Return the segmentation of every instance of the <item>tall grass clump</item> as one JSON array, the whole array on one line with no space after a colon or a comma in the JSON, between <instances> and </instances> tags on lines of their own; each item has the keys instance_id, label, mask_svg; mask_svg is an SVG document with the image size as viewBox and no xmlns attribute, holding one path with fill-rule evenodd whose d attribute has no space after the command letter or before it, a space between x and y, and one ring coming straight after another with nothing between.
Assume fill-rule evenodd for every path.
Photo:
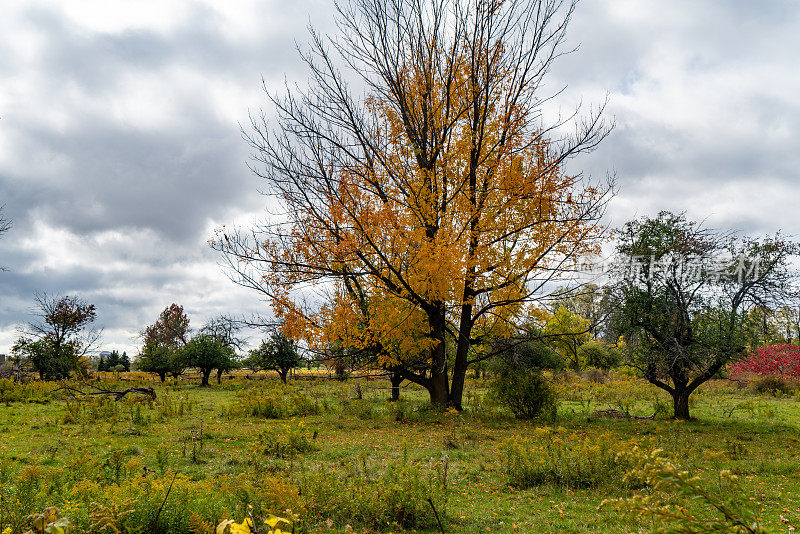
<instances>
[{"instance_id":1,"label":"tall grass clump","mask_svg":"<svg viewBox=\"0 0 800 534\"><path fill-rule=\"evenodd\" d=\"M290 386L282 386L275 388L267 389L258 387L240 391L237 395L237 399L233 411L241 415L259 417L270 419L283 419L291 417L299 417L319 414L320 410L316 402L303 392Z\"/></svg>"},{"instance_id":2,"label":"tall grass clump","mask_svg":"<svg viewBox=\"0 0 800 534\"><path fill-rule=\"evenodd\" d=\"M618 443L609 435L602 434L597 436L585 437L574 434L565 434L546 428L537 430L542 439L537 442L510 442L504 452L503 462L509 485L519 489L526 489L546 485L550 485L574 489L598 487L607 484L616 484L627 471L630 466L623 457L618 457Z\"/></svg>"},{"instance_id":3,"label":"tall grass clump","mask_svg":"<svg viewBox=\"0 0 800 534\"><path fill-rule=\"evenodd\" d=\"M418 462L409 460L408 455L383 465L371 463L363 453L359 459L348 465L344 473L326 469L312 469L304 471L299 481L301 494L306 496L309 514L318 521L332 520L340 524L350 524L372 529L384 528L388 525L394 525L399 528L431 528L437 525L429 500L433 502L441 515L446 511L447 489L447 458L437 462Z\"/></svg>"}]
</instances>

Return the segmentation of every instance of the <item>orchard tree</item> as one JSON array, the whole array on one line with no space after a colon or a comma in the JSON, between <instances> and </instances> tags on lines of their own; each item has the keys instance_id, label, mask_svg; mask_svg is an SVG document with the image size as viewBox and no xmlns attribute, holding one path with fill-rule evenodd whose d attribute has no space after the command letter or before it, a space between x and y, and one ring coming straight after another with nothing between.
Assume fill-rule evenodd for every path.
<instances>
[{"instance_id":1,"label":"orchard tree","mask_svg":"<svg viewBox=\"0 0 800 534\"><path fill-rule=\"evenodd\" d=\"M199 369L202 375L201 386L208 386L210 374L213 370L221 368L226 369L230 367L234 357L234 352L232 348L224 345L215 337L205 334L199 334L188 341L185 346L180 349L179 357L185 366Z\"/></svg>"},{"instance_id":2,"label":"orchard tree","mask_svg":"<svg viewBox=\"0 0 800 534\"><path fill-rule=\"evenodd\" d=\"M200 333L211 336L219 341L223 346L228 347L233 351L242 350L247 344L245 338L241 336L242 323L228 316L220 315L211 319L201 328ZM217 368L217 384L221 383L222 374L234 370L238 364L234 356L224 365Z\"/></svg>"},{"instance_id":3,"label":"orchard tree","mask_svg":"<svg viewBox=\"0 0 800 534\"><path fill-rule=\"evenodd\" d=\"M182 362L176 353L176 350L163 345L151 345L145 344L140 353L136 361L136 368L142 371L156 374L163 383L168 374L174 374L179 371L182 373L184 366Z\"/></svg>"},{"instance_id":4,"label":"orchard tree","mask_svg":"<svg viewBox=\"0 0 800 534\"><path fill-rule=\"evenodd\" d=\"M281 206L280 215L249 231L221 230L213 246L227 256L232 280L266 295L286 335L321 353L336 345L345 354L368 352L377 353L378 365L426 388L434 405L461 408L467 368L483 356L472 348L499 336L508 336L547 283L571 267L582 254L596 252L603 228L598 224L612 187L565 171L566 160L595 147L609 131L598 110L576 121L572 136L563 134L566 121L543 122L544 80L554 60L563 53L562 45L575 2L554 0L395 0L353 0L349 5L337 4L340 37L328 40L312 31L312 47L303 57L310 71L310 87L268 97L278 116L273 129L264 116L254 117L248 136L255 158L254 172L266 181L266 190ZM352 87L365 87L364 96L352 94Z\"/></svg>"},{"instance_id":5,"label":"orchard tree","mask_svg":"<svg viewBox=\"0 0 800 534\"><path fill-rule=\"evenodd\" d=\"M277 371L283 383L287 383L287 377L290 370L302 366L303 361L299 354L295 343L280 332L273 332L268 340L264 340L258 348L251 350L246 364L253 369L272 370Z\"/></svg>"},{"instance_id":6,"label":"orchard tree","mask_svg":"<svg viewBox=\"0 0 800 534\"><path fill-rule=\"evenodd\" d=\"M690 419L689 397L700 385L714 377L726 364L743 356L747 350L748 322L751 309L776 305L793 296L791 284L793 276L786 263L797 253L797 246L778 237L756 241L706 229L682 216L662 211L657 217L630 221L619 233L618 254L626 259L618 281L615 320L627 343L630 364L641 372L646 379L672 395L675 419Z\"/></svg>"},{"instance_id":7,"label":"orchard tree","mask_svg":"<svg viewBox=\"0 0 800 534\"><path fill-rule=\"evenodd\" d=\"M186 367L178 351L187 344L189 336L189 320L182 307L173 303L161 312L157 321L142 331L143 345L136 363L137 368L143 371L157 374L163 383L167 375L179 376Z\"/></svg>"},{"instance_id":8,"label":"orchard tree","mask_svg":"<svg viewBox=\"0 0 800 534\"><path fill-rule=\"evenodd\" d=\"M95 306L77 297L52 297L43 292L35 296L38 320L31 322L22 329L23 334L13 347L12 352L17 356L27 358L41 379L59 379L68 377L71 371L85 372L82 359L95 345L100 337L101 332L90 327L96 317Z\"/></svg>"}]
</instances>

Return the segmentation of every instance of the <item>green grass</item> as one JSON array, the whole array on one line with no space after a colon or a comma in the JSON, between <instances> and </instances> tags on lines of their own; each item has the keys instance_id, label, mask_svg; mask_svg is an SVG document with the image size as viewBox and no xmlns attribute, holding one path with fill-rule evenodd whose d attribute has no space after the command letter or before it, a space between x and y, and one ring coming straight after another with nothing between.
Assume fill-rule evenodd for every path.
<instances>
[{"instance_id":1,"label":"green grass","mask_svg":"<svg viewBox=\"0 0 800 534\"><path fill-rule=\"evenodd\" d=\"M608 497L626 497L643 490L621 484L622 470L605 452L601 463L592 461L592 447L622 448L629 442L649 449L662 448L690 472L708 476L727 468L739 475L742 492L767 525L788 533L789 525L800 526L800 403L797 396L772 397L757 395L724 382L710 384L699 392L691 410L697 421L675 422L662 415L655 419L613 419L588 417L596 410L625 404L633 415L650 415L656 402L651 386L630 378L616 377L602 386L581 380L559 386L563 399L556 422L545 423L519 421L484 400L484 383L469 382L470 397L463 413L439 413L429 408L424 391L409 386L398 404L388 402L387 382L363 380L363 399L355 399L355 381L296 380L291 388L315 407L309 414L279 419L252 415L247 409L249 381L237 378L206 389L184 382L178 387L155 384L158 400L151 404L128 401L80 406L55 394L48 404L16 401L0 407L0 479L7 510L0 512L0 527L7 528L13 498L25 495L26 514L53 504L64 510L81 530L100 531L101 517L115 515L97 503L122 503L134 493L157 508L175 471L181 474L158 525L161 532L187 532L190 512L209 523L243 512L250 503L277 514L290 507L301 516L307 532L342 532L345 523L373 532L438 532L426 500L429 495L442 515L447 533L502 532L629 532L652 527L648 522L636 524L611 510L597 508ZM522 451L534 472L529 484L516 484L514 451ZM286 393L277 380L257 382L258 392L279 397ZM135 530L130 516L114 519L122 532ZM36 477L33 490L22 485L25 477Z\"/></svg>"}]
</instances>

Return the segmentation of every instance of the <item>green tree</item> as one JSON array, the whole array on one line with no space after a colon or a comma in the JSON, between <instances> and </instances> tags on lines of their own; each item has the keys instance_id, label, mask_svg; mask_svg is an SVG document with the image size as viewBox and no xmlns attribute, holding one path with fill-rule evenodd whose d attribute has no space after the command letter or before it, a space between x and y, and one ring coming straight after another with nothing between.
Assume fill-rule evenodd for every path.
<instances>
[{"instance_id":1,"label":"green tree","mask_svg":"<svg viewBox=\"0 0 800 534\"><path fill-rule=\"evenodd\" d=\"M154 344L145 344L140 353L135 363L136 368L142 371L156 374L163 383L169 373L174 375L178 371L182 372L185 366L178 356L177 350L164 345Z\"/></svg>"},{"instance_id":2,"label":"green tree","mask_svg":"<svg viewBox=\"0 0 800 534\"><path fill-rule=\"evenodd\" d=\"M180 349L187 344L189 333L189 320L182 307L173 303L161 312L158 319L154 324L147 327L142 334L144 341L141 351L136 363L136 367L143 371L157 374L162 382L165 381L166 375L180 376L186 366L184 364L180 354Z\"/></svg>"},{"instance_id":3,"label":"green tree","mask_svg":"<svg viewBox=\"0 0 800 534\"><path fill-rule=\"evenodd\" d=\"M38 320L30 323L23 329L23 333L12 349L13 354L27 359L42 379L57 379L66 378L71 371L85 372L83 359L87 352L93 348L100 336L100 332L90 328L96 317L95 306L75 297L51 297L44 293L39 293L36 297Z\"/></svg>"},{"instance_id":4,"label":"green tree","mask_svg":"<svg viewBox=\"0 0 800 534\"><path fill-rule=\"evenodd\" d=\"M217 368L217 384L221 383L222 373L229 372L238 367L238 362L235 356L235 351L243 349L246 345L246 340L241 335L242 324L228 316L220 315L211 319L201 328L200 333L211 336L219 341L223 346L231 348L234 352L234 357L230 359L227 365L223 365Z\"/></svg>"},{"instance_id":5,"label":"green tree","mask_svg":"<svg viewBox=\"0 0 800 534\"><path fill-rule=\"evenodd\" d=\"M120 365L122 365L125 372L126 372L130 371L131 367L131 363L129 358L126 353L127 352L123 352L122 356L121 356L119 361Z\"/></svg>"},{"instance_id":6,"label":"green tree","mask_svg":"<svg viewBox=\"0 0 800 534\"><path fill-rule=\"evenodd\" d=\"M234 356L234 352L231 347L223 345L219 340L212 336L205 334L200 334L190 339L180 351L180 357L183 363L188 367L193 367L199 369L202 375L201 386L208 386L210 374L214 369L227 368L231 366Z\"/></svg>"},{"instance_id":7,"label":"green tree","mask_svg":"<svg viewBox=\"0 0 800 534\"><path fill-rule=\"evenodd\" d=\"M248 366L254 369L273 370L278 373L283 383L286 383L288 374L291 369L301 367L303 361L298 352L295 343L279 332L273 332L268 340L264 340L259 347L250 351L249 356L246 362Z\"/></svg>"},{"instance_id":8,"label":"green tree","mask_svg":"<svg viewBox=\"0 0 800 534\"><path fill-rule=\"evenodd\" d=\"M579 372L583 364L579 357L579 348L591 340L590 328L591 324L590 320L584 318L560 306L553 314L547 316L541 335L542 339L546 339L549 345L560 355L570 368Z\"/></svg>"},{"instance_id":9,"label":"green tree","mask_svg":"<svg viewBox=\"0 0 800 534\"><path fill-rule=\"evenodd\" d=\"M797 253L797 246L778 237L757 241L705 229L682 216L663 211L656 217L631 221L620 231L617 252L626 259L624 269L617 275L615 320L627 343L628 363L640 371L647 380L672 395L675 419L689 419L689 397L699 386L716 375L727 363L743 354L747 345L747 324L749 313L754 307L778 303L792 295L791 283L794 275L787 267L788 260Z\"/></svg>"}]
</instances>

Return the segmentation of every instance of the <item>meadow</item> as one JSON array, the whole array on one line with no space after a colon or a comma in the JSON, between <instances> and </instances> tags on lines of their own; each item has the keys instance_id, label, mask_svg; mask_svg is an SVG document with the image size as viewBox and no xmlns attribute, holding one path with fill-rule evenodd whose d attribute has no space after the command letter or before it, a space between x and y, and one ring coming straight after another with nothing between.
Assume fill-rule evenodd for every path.
<instances>
[{"instance_id":1,"label":"meadow","mask_svg":"<svg viewBox=\"0 0 800 534\"><path fill-rule=\"evenodd\" d=\"M28 516L55 506L76 532L210 533L221 520L274 515L290 520L296 532L648 532L678 524L669 513L712 521L729 510L746 509L766 531L792 532L800 520L800 393L758 392L744 384L723 380L710 381L696 395L692 409L696 421L672 421L668 399L642 380L614 372L609 376L566 374L553 380L561 398L556 416L540 421L519 421L487 398L485 380L470 378L465 411L433 411L423 391L406 386L398 402L389 402L388 381L362 377L341 381L301 373L285 387L275 376L227 377L221 384L202 388L187 379L160 384L139 373L107 374L98 384L107 389L124 389L136 385L155 387L156 399L131 394L119 401L102 396L76 397L60 383L0 384L0 532L20 534L31 528ZM669 464L661 479L674 484L689 480L701 493L673 494L636 470L642 460L658 456ZM669 465L678 468L672 479Z\"/></svg>"}]
</instances>

